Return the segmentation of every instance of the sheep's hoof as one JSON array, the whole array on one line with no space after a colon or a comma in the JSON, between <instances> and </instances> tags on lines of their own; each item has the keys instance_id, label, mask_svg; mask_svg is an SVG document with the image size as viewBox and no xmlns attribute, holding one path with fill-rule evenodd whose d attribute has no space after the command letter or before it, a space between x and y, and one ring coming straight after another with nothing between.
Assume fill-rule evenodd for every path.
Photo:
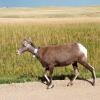
<instances>
[{"instance_id":1,"label":"sheep's hoof","mask_svg":"<svg viewBox=\"0 0 100 100\"><path fill-rule=\"evenodd\" d=\"M94 83L93 81L92 86L95 86L95 82Z\"/></svg>"},{"instance_id":2,"label":"sheep's hoof","mask_svg":"<svg viewBox=\"0 0 100 100\"><path fill-rule=\"evenodd\" d=\"M73 84L73 82L70 82L66 85L68 86L72 86Z\"/></svg>"},{"instance_id":3,"label":"sheep's hoof","mask_svg":"<svg viewBox=\"0 0 100 100\"><path fill-rule=\"evenodd\" d=\"M49 86L48 84L47 89L50 89L54 87L54 85L52 84L50 85Z\"/></svg>"},{"instance_id":4,"label":"sheep's hoof","mask_svg":"<svg viewBox=\"0 0 100 100\"><path fill-rule=\"evenodd\" d=\"M47 81L41 81L42 83L48 85Z\"/></svg>"}]
</instances>

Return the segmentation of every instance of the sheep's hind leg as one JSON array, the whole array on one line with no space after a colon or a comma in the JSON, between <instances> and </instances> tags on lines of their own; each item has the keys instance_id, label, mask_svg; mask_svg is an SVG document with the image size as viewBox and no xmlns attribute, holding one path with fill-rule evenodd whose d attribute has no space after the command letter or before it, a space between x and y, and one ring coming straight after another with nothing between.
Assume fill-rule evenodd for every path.
<instances>
[{"instance_id":1,"label":"sheep's hind leg","mask_svg":"<svg viewBox=\"0 0 100 100\"><path fill-rule=\"evenodd\" d=\"M93 80L92 84L94 87L95 84L96 76L94 67L93 67L85 61L81 61L80 64L81 64L86 68L92 73Z\"/></svg>"},{"instance_id":2,"label":"sheep's hind leg","mask_svg":"<svg viewBox=\"0 0 100 100\"><path fill-rule=\"evenodd\" d=\"M74 80L75 81L79 74L79 70L78 67L77 62L76 62L72 64L74 69L75 76L74 77L67 85L68 86L74 85L73 84Z\"/></svg>"}]
</instances>

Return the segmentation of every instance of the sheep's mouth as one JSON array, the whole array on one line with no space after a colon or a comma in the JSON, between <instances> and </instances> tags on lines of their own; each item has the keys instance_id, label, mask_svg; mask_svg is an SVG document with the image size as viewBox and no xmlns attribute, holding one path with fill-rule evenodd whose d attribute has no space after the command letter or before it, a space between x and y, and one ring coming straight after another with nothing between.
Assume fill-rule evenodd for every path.
<instances>
[{"instance_id":1,"label":"sheep's mouth","mask_svg":"<svg viewBox=\"0 0 100 100\"><path fill-rule=\"evenodd\" d=\"M18 51L17 49L16 53L17 55L21 55L22 54L19 49Z\"/></svg>"}]
</instances>

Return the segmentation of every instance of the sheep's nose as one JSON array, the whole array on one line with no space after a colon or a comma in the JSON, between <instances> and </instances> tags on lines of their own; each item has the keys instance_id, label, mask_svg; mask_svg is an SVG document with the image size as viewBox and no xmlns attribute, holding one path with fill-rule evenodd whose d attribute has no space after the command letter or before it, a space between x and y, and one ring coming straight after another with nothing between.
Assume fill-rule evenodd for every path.
<instances>
[{"instance_id":1,"label":"sheep's nose","mask_svg":"<svg viewBox=\"0 0 100 100\"><path fill-rule=\"evenodd\" d=\"M21 55L20 51L18 49L16 52L17 55Z\"/></svg>"}]
</instances>

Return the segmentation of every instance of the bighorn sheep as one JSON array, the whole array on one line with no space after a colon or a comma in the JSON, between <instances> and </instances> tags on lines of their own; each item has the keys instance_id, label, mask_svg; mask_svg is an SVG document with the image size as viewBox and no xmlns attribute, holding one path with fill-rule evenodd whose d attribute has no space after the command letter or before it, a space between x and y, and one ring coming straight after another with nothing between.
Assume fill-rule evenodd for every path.
<instances>
[{"instance_id":1,"label":"bighorn sheep","mask_svg":"<svg viewBox=\"0 0 100 100\"><path fill-rule=\"evenodd\" d=\"M78 66L77 63L80 63L82 65L92 73L93 81L92 85L95 85L95 81L96 77L94 68L89 64L87 62L87 50L82 44L78 43L70 43L63 45L54 45L46 47L42 47L38 48L39 47L34 46L34 44L32 44L31 40L27 39L24 39L23 44L23 46L17 51L17 55L18 54L20 55L26 51L28 51L33 54L32 55L37 57L37 58L41 63L44 68L45 68L45 72L44 76L47 82L47 88L50 88L54 86L53 84L52 86L52 75L54 68L54 67L65 66L72 64L73 67L75 72L75 76L68 84L68 85L72 85L74 80L76 79L79 74ZM49 72L49 77L47 76L47 72Z\"/></svg>"}]
</instances>

